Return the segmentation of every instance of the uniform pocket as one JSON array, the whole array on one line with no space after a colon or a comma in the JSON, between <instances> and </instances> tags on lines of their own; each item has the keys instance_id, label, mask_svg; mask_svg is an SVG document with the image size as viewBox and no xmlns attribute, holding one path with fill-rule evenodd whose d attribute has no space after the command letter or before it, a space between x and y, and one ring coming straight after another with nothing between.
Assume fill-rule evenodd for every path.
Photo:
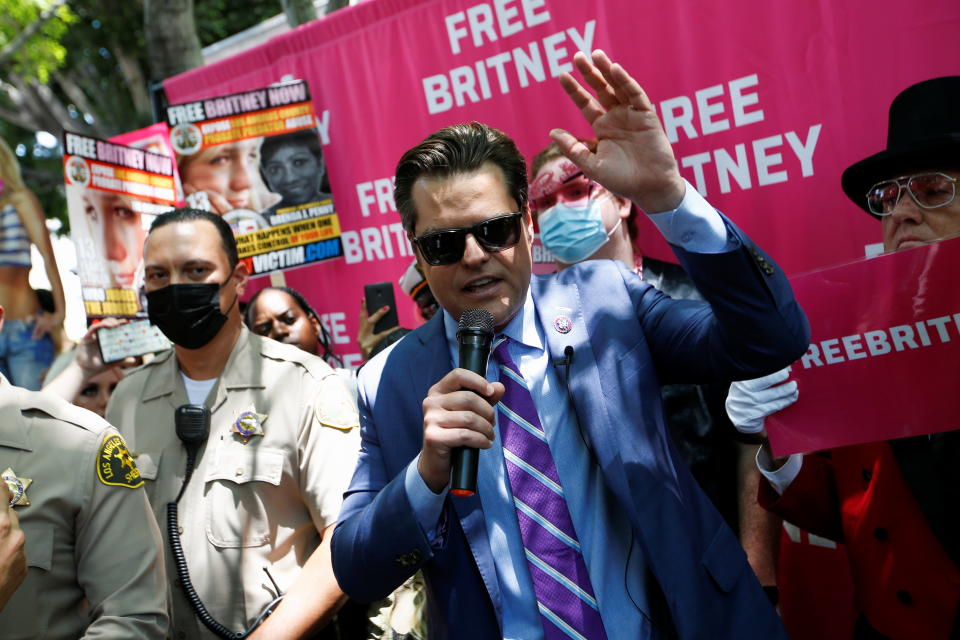
<instances>
[{"instance_id":1,"label":"uniform pocket","mask_svg":"<svg viewBox=\"0 0 960 640\"><path fill-rule=\"evenodd\" d=\"M285 455L283 451L263 447L230 446L221 448L213 464L208 467L205 480L206 524L207 537L214 546L226 548L262 546L271 539L268 522L266 503L269 498L269 487L264 487L264 483L277 488L280 484L283 472Z\"/></svg>"},{"instance_id":2,"label":"uniform pocket","mask_svg":"<svg viewBox=\"0 0 960 640\"><path fill-rule=\"evenodd\" d=\"M21 522L21 527L24 533L26 557L28 568L35 568L49 571L52 567L54 532L53 525L49 523L28 522Z\"/></svg>"}]
</instances>

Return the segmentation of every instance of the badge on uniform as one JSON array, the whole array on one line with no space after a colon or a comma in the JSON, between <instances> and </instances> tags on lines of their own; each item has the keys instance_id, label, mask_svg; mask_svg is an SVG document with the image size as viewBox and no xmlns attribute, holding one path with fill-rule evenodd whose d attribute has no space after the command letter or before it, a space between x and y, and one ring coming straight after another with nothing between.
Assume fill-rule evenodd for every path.
<instances>
[{"instance_id":1,"label":"badge on uniform","mask_svg":"<svg viewBox=\"0 0 960 640\"><path fill-rule=\"evenodd\" d=\"M144 482L126 443L120 435L115 433L109 433L105 436L99 451L97 461L97 475L101 483L110 486L119 486L134 489L144 486Z\"/></svg>"},{"instance_id":2,"label":"badge on uniform","mask_svg":"<svg viewBox=\"0 0 960 640\"><path fill-rule=\"evenodd\" d=\"M10 467L9 467L2 472L2 479L6 484L11 495L9 503L9 507L20 506L30 506L30 502L27 496L26 491L32 483L32 479L18 477Z\"/></svg>"},{"instance_id":3,"label":"badge on uniform","mask_svg":"<svg viewBox=\"0 0 960 640\"><path fill-rule=\"evenodd\" d=\"M263 436L264 432L262 424L267 418L267 414L262 414L258 413L252 404L248 409L240 413L233 424L231 432L236 433L246 445L253 436Z\"/></svg>"}]
</instances>

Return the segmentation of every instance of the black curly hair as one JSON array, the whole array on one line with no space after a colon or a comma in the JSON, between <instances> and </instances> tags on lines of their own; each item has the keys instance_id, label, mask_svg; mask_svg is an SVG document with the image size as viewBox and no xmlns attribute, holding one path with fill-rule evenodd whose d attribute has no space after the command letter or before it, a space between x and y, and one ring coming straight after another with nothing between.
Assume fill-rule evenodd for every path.
<instances>
[{"instance_id":1,"label":"black curly hair","mask_svg":"<svg viewBox=\"0 0 960 640\"><path fill-rule=\"evenodd\" d=\"M344 364L342 360L333 350L331 337L322 323L318 314L299 291L288 287L271 286L260 290L247 303L244 314L244 321L248 329L253 330L255 304L260 295L267 291L278 291L288 294L308 317L316 320L319 327L318 340L321 350L320 356L329 363L342 368Z\"/></svg>"}]
</instances>

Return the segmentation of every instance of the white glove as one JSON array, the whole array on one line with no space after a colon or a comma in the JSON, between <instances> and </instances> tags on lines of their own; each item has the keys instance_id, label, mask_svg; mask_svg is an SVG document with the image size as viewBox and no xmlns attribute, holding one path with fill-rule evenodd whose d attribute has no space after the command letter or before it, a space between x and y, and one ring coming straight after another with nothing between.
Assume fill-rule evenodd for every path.
<instances>
[{"instance_id":1,"label":"white glove","mask_svg":"<svg viewBox=\"0 0 960 640\"><path fill-rule=\"evenodd\" d=\"M790 366L777 372L760 378L732 383L729 390L725 405L728 416L739 432L746 434L757 434L764 432L764 422L766 417L791 405L798 400L797 382L792 381L782 384L789 376Z\"/></svg>"}]
</instances>

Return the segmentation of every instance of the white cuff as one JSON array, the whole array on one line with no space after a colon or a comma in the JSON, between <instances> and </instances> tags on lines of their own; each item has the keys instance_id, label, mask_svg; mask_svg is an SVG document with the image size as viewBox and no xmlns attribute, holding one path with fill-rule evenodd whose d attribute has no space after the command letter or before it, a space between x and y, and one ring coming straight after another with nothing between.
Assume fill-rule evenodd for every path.
<instances>
[{"instance_id":1,"label":"white cuff","mask_svg":"<svg viewBox=\"0 0 960 640\"><path fill-rule=\"evenodd\" d=\"M766 447L760 447L757 453L756 462L758 468L760 472L769 482L778 494L782 495L797 476L801 470L803 458L803 454L791 454L783 465L775 470L771 469L773 464Z\"/></svg>"},{"instance_id":2,"label":"white cuff","mask_svg":"<svg viewBox=\"0 0 960 640\"><path fill-rule=\"evenodd\" d=\"M438 494L434 493L426 484L418 470L419 453L411 462L405 470L404 485L407 495L417 520L428 539L432 542L436 537L436 532L445 499L449 490L449 484Z\"/></svg>"},{"instance_id":3,"label":"white cuff","mask_svg":"<svg viewBox=\"0 0 960 640\"><path fill-rule=\"evenodd\" d=\"M680 247L689 252L708 254L720 253L730 250L727 229L722 217L697 191L690 183L685 180L685 194L679 206L673 210L646 214L669 243Z\"/></svg>"}]
</instances>

